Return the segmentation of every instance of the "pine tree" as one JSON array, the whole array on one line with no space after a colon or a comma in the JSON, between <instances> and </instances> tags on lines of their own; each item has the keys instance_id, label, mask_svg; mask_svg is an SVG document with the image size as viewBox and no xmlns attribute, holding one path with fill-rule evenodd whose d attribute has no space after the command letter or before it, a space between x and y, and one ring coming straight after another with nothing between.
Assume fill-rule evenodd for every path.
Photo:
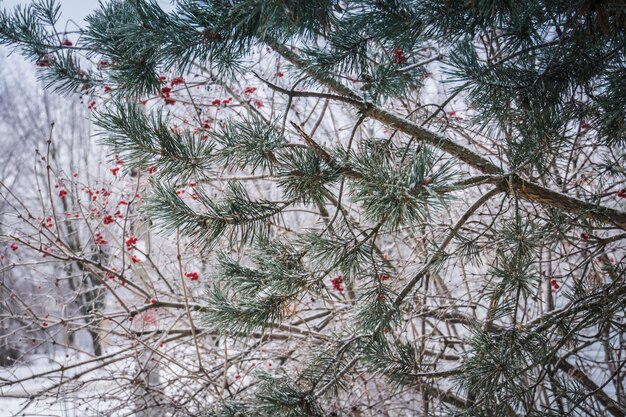
<instances>
[{"instance_id":1,"label":"pine tree","mask_svg":"<svg viewBox=\"0 0 626 417\"><path fill-rule=\"evenodd\" d=\"M163 233L181 233L203 248L202 259L216 265L199 317L204 327L221 332L232 344L261 333L285 353L273 369L260 371L201 412L209 416L445 415L464 416L625 416L624 349L626 202L626 9L619 1L508 1L368 0L356 1L180 0L167 12L152 0L114 0L101 4L77 33L59 31L60 6L53 0L42 0L0 15L0 43L17 49L39 67L41 78L54 90L91 96L102 139L135 173L156 172L148 213ZM183 198L177 189L193 181L194 196ZM293 334L291 339L270 338L279 329Z\"/></svg>"}]
</instances>

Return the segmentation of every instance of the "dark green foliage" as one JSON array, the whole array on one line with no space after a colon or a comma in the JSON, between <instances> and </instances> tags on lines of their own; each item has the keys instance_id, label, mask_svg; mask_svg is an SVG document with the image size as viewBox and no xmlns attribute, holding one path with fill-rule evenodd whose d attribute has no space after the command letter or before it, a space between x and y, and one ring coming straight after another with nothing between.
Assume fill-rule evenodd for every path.
<instances>
[{"instance_id":1,"label":"dark green foliage","mask_svg":"<svg viewBox=\"0 0 626 417\"><path fill-rule=\"evenodd\" d=\"M138 95L157 91L160 84L158 77L159 53L159 40L155 33L148 24L144 24L138 6L143 2L130 2L118 0L114 0L104 4L102 8L86 18L89 24L84 36L84 44L87 49L98 54L96 59L107 63L104 67L105 77L112 83L131 95Z\"/></svg>"},{"instance_id":2,"label":"dark green foliage","mask_svg":"<svg viewBox=\"0 0 626 417\"><path fill-rule=\"evenodd\" d=\"M230 238L242 244L252 241L255 236L263 236L267 230L266 223L279 214L285 205L281 205L267 201L252 201L243 187L236 183L230 183L222 200L216 201L203 193L198 192L199 200L205 211L201 213L195 211L181 199L179 195L173 190L165 187L158 183L154 183L155 194L147 207L147 211L157 220L157 226L165 230L180 230L180 232L197 240L198 244L207 248L212 247L223 234L228 230L232 231Z\"/></svg>"},{"instance_id":3,"label":"dark green foliage","mask_svg":"<svg viewBox=\"0 0 626 417\"><path fill-rule=\"evenodd\" d=\"M56 1L41 0L24 7L22 6L16 8L12 13L6 10L0 13L0 44L5 45L18 46L22 47L22 53L34 60L42 58L44 55L60 48L56 42L54 42L48 31L48 25L55 25L60 16L60 6Z\"/></svg>"},{"instance_id":4,"label":"dark green foliage","mask_svg":"<svg viewBox=\"0 0 626 417\"><path fill-rule=\"evenodd\" d=\"M351 166L364 177L353 182L352 193L354 200L362 204L365 215L373 221L382 223L392 229L402 226L416 226L429 220L430 212L442 208L448 196L441 190L446 188L454 177L451 163L442 163L430 148L421 146L402 148L397 148L391 141L365 141L360 144L358 149L350 158Z\"/></svg>"},{"instance_id":5,"label":"dark green foliage","mask_svg":"<svg viewBox=\"0 0 626 417\"><path fill-rule=\"evenodd\" d=\"M304 268L302 261L303 253L288 244L273 239L259 238L255 243L255 248L250 259L254 267L246 266L223 253L218 254L218 259L220 276L214 280L214 286L208 291L209 305L204 319L212 327L231 334L248 334L254 330L277 324L290 313L290 303L296 302L297 296L307 287L309 274Z\"/></svg>"},{"instance_id":6,"label":"dark green foliage","mask_svg":"<svg viewBox=\"0 0 626 417\"><path fill-rule=\"evenodd\" d=\"M286 142L276 123L267 123L256 117L251 117L243 120L234 120L227 123L221 129L211 133L211 138L220 146L216 152L216 159L226 164L233 164L242 169L250 168L253 174L258 167L263 171L274 171L277 164L276 152Z\"/></svg>"},{"instance_id":7,"label":"dark green foliage","mask_svg":"<svg viewBox=\"0 0 626 417\"><path fill-rule=\"evenodd\" d=\"M286 375L275 375L262 372L257 373L258 384L255 394L256 400L254 406L255 415L266 417L323 417L324 414L316 399L310 391L304 389Z\"/></svg>"},{"instance_id":8,"label":"dark green foliage","mask_svg":"<svg viewBox=\"0 0 626 417\"><path fill-rule=\"evenodd\" d=\"M246 404L241 402L230 401L226 401L219 406L213 408L207 412L206 417L247 417L252 415L249 410L250 407Z\"/></svg>"},{"instance_id":9,"label":"dark green foliage","mask_svg":"<svg viewBox=\"0 0 626 417\"><path fill-rule=\"evenodd\" d=\"M371 242L366 234L360 234L355 236L347 227L339 225L340 226L335 228L336 233L331 236L324 236L317 232L312 232L304 233L301 239L304 248L306 248L307 257L313 265L321 270L335 271L339 271L349 279L362 274L369 268L372 250Z\"/></svg>"},{"instance_id":10,"label":"dark green foliage","mask_svg":"<svg viewBox=\"0 0 626 417\"><path fill-rule=\"evenodd\" d=\"M427 376L435 366L429 363L412 343L403 342L398 340L379 339L364 348L364 354L369 368L375 373L384 374L393 383L399 387L412 386L416 387L426 383L430 383ZM445 371L450 376L458 374L459 370L455 370Z\"/></svg>"},{"instance_id":11,"label":"dark green foliage","mask_svg":"<svg viewBox=\"0 0 626 417\"><path fill-rule=\"evenodd\" d=\"M496 333L487 333L477 330L471 340L471 353L467 356L463 365L463 369L459 376L461 383L476 400L478 410L489 410L496 413L505 415L512 410L523 410L527 408L532 408L532 382L526 378L532 375L531 370L544 362L548 351L547 341L539 334L521 332L517 330L506 330Z\"/></svg>"},{"instance_id":12,"label":"dark green foliage","mask_svg":"<svg viewBox=\"0 0 626 417\"><path fill-rule=\"evenodd\" d=\"M200 135L172 128L171 124L159 114L155 116L148 116L138 104L116 101L110 111L97 117L95 123L102 129L103 142L111 145L114 151L119 154L128 165L137 170L144 170L148 167L158 165L157 175L180 182L203 178L209 174L216 155L214 155L214 146L212 142L200 140Z\"/></svg>"},{"instance_id":13,"label":"dark green foliage","mask_svg":"<svg viewBox=\"0 0 626 417\"><path fill-rule=\"evenodd\" d=\"M330 397L336 396L341 390L345 391L349 389L349 379L347 375L341 373L350 359L353 359L354 355L359 353L354 348L356 344L353 340L349 340L342 345L332 346L326 346L322 349L316 349L311 352L306 359L303 368L298 375L298 380L300 384L307 388L308 391L314 392L327 385L331 385L331 389L325 394Z\"/></svg>"},{"instance_id":14,"label":"dark green foliage","mask_svg":"<svg viewBox=\"0 0 626 417\"><path fill-rule=\"evenodd\" d=\"M274 292L270 289L249 298L241 297L233 302L234 294L228 293L221 289L217 284L207 291L207 300L209 304L204 313L203 319L208 327L234 336L241 335L247 335L256 330L261 330L266 327L278 324L286 315L286 304L292 299L287 295Z\"/></svg>"},{"instance_id":15,"label":"dark green foliage","mask_svg":"<svg viewBox=\"0 0 626 417\"><path fill-rule=\"evenodd\" d=\"M330 200L333 195L331 187L340 177L339 173L319 158L313 151L307 149L293 148L283 150L280 156L280 160L283 171L280 175L277 183L284 191L286 197L290 200L307 204L314 203L323 204Z\"/></svg>"},{"instance_id":16,"label":"dark green foliage","mask_svg":"<svg viewBox=\"0 0 626 417\"><path fill-rule=\"evenodd\" d=\"M376 332L387 331L399 323L399 315L397 309L393 304L393 293L390 287L382 280L388 280L389 275L384 272L379 272L373 279L374 282L363 289L359 297L360 307L356 312L355 319L355 323L357 327L365 331L375 328Z\"/></svg>"}]
</instances>

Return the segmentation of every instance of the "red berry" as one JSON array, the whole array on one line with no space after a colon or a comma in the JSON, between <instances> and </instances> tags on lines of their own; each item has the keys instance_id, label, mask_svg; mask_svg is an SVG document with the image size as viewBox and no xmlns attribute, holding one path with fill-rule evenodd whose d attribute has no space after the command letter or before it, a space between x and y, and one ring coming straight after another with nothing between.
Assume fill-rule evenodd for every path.
<instances>
[{"instance_id":1,"label":"red berry","mask_svg":"<svg viewBox=\"0 0 626 417\"><path fill-rule=\"evenodd\" d=\"M55 60L54 56L50 56L49 54L45 54L39 58L36 62L35 65L38 67L48 67L55 62Z\"/></svg>"},{"instance_id":2,"label":"red berry","mask_svg":"<svg viewBox=\"0 0 626 417\"><path fill-rule=\"evenodd\" d=\"M187 272L183 274L185 275L184 276L188 278L192 281L196 281L199 280L199 273L197 272Z\"/></svg>"},{"instance_id":3,"label":"red berry","mask_svg":"<svg viewBox=\"0 0 626 417\"><path fill-rule=\"evenodd\" d=\"M589 239L589 235L586 233L581 233L580 238L582 239L580 240L587 241Z\"/></svg>"},{"instance_id":4,"label":"red berry","mask_svg":"<svg viewBox=\"0 0 626 417\"><path fill-rule=\"evenodd\" d=\"M330 279L331 284L336 291L342 292L344 289L341 284L343 283L343 276L340 274L338 274L338 275Z\"/></svg>"},{"instance_id":5,"label":"red berry","mask_svg":"<svg viewBox=\"0 0 626 417\"><path fill-rule=\"evenodd\" d=\"M395 48L392 53L393 53L393 63L396 64L400 64L407 60L407 57L404 55L402 50L398 48Z\"/></svg>"},{"instance_id":6,"label":"red berry","mask_svg":"<svg viewBox=\"0 0 626 417\"><path fill-rule=\"evenodd\" d=\"M179 76L180 77L176 77L171 80L170 85L173 87L177 85L185 83L183 77Z\"/></svg>"},{"instance_id":7,"label":"red berry","mask_svg":"<svg viewBox=\"0 0 626 417\"><path fill-rule=\"evenodd\" d=\"M138 238L133 236L129 237L128 237L125 242L127 249L127 250L131 250L133 246L137 244L138 240Z\"/></svg>"}]
</instances>

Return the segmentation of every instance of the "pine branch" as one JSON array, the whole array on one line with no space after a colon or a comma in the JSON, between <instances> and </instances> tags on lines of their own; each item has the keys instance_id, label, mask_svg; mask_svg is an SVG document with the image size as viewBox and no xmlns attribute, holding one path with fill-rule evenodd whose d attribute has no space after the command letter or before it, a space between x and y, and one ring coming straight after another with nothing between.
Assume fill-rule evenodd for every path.
<instances>
[{"instance_id":1,"label":"pine branch","mask_svg":"<svg viewBox=\"0 0 626 417\"><path fill-rule=\"evenodd\" d=\"M307 71L305 62L296 54L277 42L266 40L269 46L294 65L304 71L320 83L338 94L358 102L353 106L363 114L413 137L418 141L426 143L438 148L473 167L483 173L495 175L502 174L502 170L489 161L470 150L442 136L423 128L416 124L378 107L366 102L356 94L329 76L325 76L315 72ZM523 197L531 201L535 201L547 206L561 209L576 213L584 213L592 219L611 224L626 230L626 213L618 210L594 205L556 192L549 189L514 176L510 185Z\"/></svg>"}]
</instances>

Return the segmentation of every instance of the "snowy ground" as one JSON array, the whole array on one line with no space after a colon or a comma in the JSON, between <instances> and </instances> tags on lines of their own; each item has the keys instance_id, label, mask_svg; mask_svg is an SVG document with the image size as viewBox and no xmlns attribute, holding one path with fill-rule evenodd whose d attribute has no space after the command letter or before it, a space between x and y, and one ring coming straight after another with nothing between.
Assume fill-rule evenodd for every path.
<instances>
[{"instance_id":1,"label":"snowy ground","mask_svg":"<svg viewBox=\"0 0 626 417\"><path fill-rule=\"evenodd\" d=\"M55 384L55 380L50 378L43 378L29 379L19 384L12 385L8 387L1 387L5 381L16 381L40 374L52 369L56 369L61 362L56 362L44 357L40 357L18 367L0 369L0 417L68 417L105 416L105 414L98 411L111 407L111 401L102 399L94 401L94 398L103 397L108 390L115 387L115 383L109 380L98 381L82 387L79 391L68 394L60 390L53 390L44 397L36 394L44 388ZM65 374L66 379L79 372L81 368L77 368L72 371ZM33 400L28 399L30 395L36 395ZM90 402L86 403L85 398L90 398ZM71 364L65 362L66 366Z\"/></svg>"}]
</instances>

